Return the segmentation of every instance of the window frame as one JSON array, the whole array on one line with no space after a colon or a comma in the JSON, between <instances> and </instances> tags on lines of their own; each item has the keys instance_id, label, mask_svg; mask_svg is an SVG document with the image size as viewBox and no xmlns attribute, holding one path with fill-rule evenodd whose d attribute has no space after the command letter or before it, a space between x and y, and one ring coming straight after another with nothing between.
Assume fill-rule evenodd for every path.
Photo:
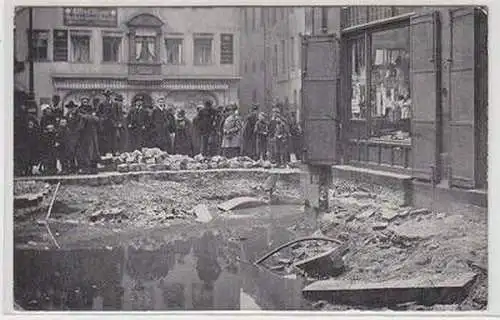
<instances>
[{"instance_id":1,"label":"window frame","mask_svg":"<svg viewBox=\"0 0 500 320\"><path fill-rule=\"evenodd\" d=\"M235 61L235 37L233 33L221 33L219 36L220 41L219 45L220 49L219 56L219 61L220 65L234 65ZM223 38L228 36L231 37L231 46L232 44L231 51L231 61L230 63L222 60L222 56L223 52L222 47L223 42Z\"/></svg>"},{"instance_id":2,"label":"window frame","mask_svg":"<svg viewBox=\"0 0 500 320\"><path fill-rule=\"evenodd\" d=\"M163 40L165 40L163 42L165 49L165 64L170 65L185 65L185 43L184 38L180 35L166 35ZM181 51L179 58L180 62L179 60L177 63L172 63L168 61L168 54L167 41L170 41L180 41L181 47L180 51Z\"/></svg>"},{"instance_id":3,"label":"window frame","mask_svg":"<svg viewBox=\"0 0 500 320\"><path fill-rule=\"evenodd\" d=\"M360 38L364 40L364 56L366 68L365 100L370 101L371 99L372 81L371 77L373 69L371 58L373 48L372 41L372 37L374 33L404 28L410 28L410 19L413 13L411 13L384 19L370 22L346 28L341 31L342 41L342 45L345 49L343 53L344 55L343 59L345 67L345 71L343 71L343 77L346 81L344 99L343 103L346 107L346 121L350 122L365 122L365 126L366 138L356 137L356 139L365 139L369 140L378 138L372 134L374 127L374 123L370 106L365 118L356 119L352 117L352 106L351 102L352 94L352 78L351 71L352 71L350 51L350 42ZM408 144L405 142L397 142L403 145ZM407 51L411 56L411 47ZM410 129L410 145L412 138ZM411 77L410 79L410 92L411 90ZM412 98L410 93L410 100Z\"/></svg>"},{"instance_id":4,"label":"window frame","mask_svg":"<svg viewBox=\"0 0 500 320\"><path fill-rule=\"evenodd\" d=\"M93 47L93 34L92 30L86 29L69 29L68 36L68 62L75 64L92 64L94 60ZM72 39L74 35L75 36L88 37L89 39L88 46L89 44L89 52L88 61L75 61L73 55L73 43Z\"/></svg>"},{"instance_id":5,"label":"window frame","mask_svg":"<svg viewBox=\"0 0 500 320\"><path fill-rule=\"evenodd\" d=\"M33 44L32 49L33 51L31 56L32 56L34 62L49 62L50 60L49 54L50 42L50 35L51 33L49 29L34 29L32 34L31 35L31 40ZM40 47L35 47L34 42L34 35L39 33L45 33L47 34L46 45L46 59L41 59L37 57L39 56L34 54L39 52L35 49ZM29 37L29 29L28 31L28 39Z\"/></svg>"},{"instance_id":6,"label":"window frame","mask_svg":"<svg viewBox=\"0 0 500 320\"><path fill-rule=\"evenodd\" d=\"M123 39L123 34L119 33L107 32L103 32L101 35L102 50L101 61L104 64L112 64L114 63L119 64L124 62L122 54L124 49L123 48L124 44ZM117 55L117 60L115 61L106 61L104 57L104 39L106 38L110 38L119 39L119 45Z\"/></svg>"},{"instance_id":7,"label":"window frame","mask_svg":"<svg viewBox=\"0 0 500 320\"><path fill-rule=\"evenodd\" d=\"M215 38L213 34L208 34L201 33L197 34L193 34L193 65L198 66L210 66L215 64L215 59L214 55L215 47L214 49ZM200 63L196 61L196 44L197 40L210 40L210 59L209 63Z\"/></svg>"}]
</instances>

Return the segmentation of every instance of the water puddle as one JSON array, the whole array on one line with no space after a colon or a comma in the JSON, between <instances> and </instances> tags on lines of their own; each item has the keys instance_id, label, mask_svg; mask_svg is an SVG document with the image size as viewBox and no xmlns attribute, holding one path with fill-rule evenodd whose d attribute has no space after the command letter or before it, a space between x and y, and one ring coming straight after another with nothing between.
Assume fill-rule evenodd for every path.
<instances>
[{"instance_id":1,"label":"water puddle","mask_svg":"<svg viewBox=\"0 0 500 320\"><path fill-rule=\"evenodd\" d=\"M250 263L272 248L295 237L285 228L281 227L277 218L265 226L246 228L239 239L230 238L215 229L202 232L198 236L180 240L165 241L155 246L141 246L137 248L130 245L106 249L86 248L78 249L42 250L30 248L16 248L14 256L14 299L25 310L233 310L257 309L270 310L303 310L307 305L302 296L301 290L304 284L302 279L287 279Z\"/></svg>"}]
</instances>

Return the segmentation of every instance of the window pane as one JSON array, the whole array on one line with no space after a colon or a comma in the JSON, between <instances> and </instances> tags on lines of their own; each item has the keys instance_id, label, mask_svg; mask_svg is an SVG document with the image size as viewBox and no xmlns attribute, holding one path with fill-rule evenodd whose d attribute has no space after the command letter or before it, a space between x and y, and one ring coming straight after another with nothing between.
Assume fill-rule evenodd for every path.
<instances>
[{"instance_id":1,"label":"window pane","mask_svg":"<svg viewBox=\"0 0 500 320\"><path fill-rule=\"evenodd\" d=\"M86 63L90 62L90 36L84 35L71 35L71 61L73 62Z\"/></svg>"},{"instance_id":2,"label":"window pane","mask_svg":"<svg viewBox=\"0 0 500 320\"><path fill-rule=\"evenodd\" d=\"M135 52L136 56L135 57L136 61L143 62L154 62L156 59L156 38L152 36L135 36Z\"/></svg>"},{"instance_id":3,"label":"window pane","mask_svg":"<svg viewBox=\"0 0 500 320\"><path fill-rule=\"evenodd\" d=\"M48 31L42 31L36 30L32 32L33 52L33 57L35 61L43 61L48 59Z\"/></svg>"},{"instance_id":4,"label":"window pane","mask_svg":"<svg viewBox=\"0 0 500 320\"><path fill-rule=\"evenodd\" d=\"M212 39L206 38L200 38L194 40L194 59L195 59L194 63L198 65L205 65L212 64Z\"/></svg>"},{"instance_id":5,"label":"window pane","mask_svg":"<svg viewBox=\"0 0 500 320\"><path fill-rule=\"evenodd\" d=\"M366 72L365 49L365 43L364 38L358 38L350 41L349 44L349 61L351 77L351 111L353 119L366 119Z\"/></svg>"},{"instance_id":6,"label":"window pane","mask_svg":"<svg viewBox=\"0 0 500 320\"><path fill-rule=\"evenodd\" d=\"M233 55L233 35L231 34L221 34L220 49L220 63L223 64L233 64L234 60Z\"/></svg>"},{"instance_id":7,"label":"window pane","mask_svg":"<svg viewBox=\"0 0 500 320\"><path fill-rule=\"evenodd\" d=\"M106 36L104 37L103 38L103 61L106 62L118 62L119 60L119 54L121 42L121 38L117 37L112 37Z\"/></svg>"},{"instance_id":8,"label":"window pane","mask_svg":"<svg viewBox=\"0 0 500 320\"><path fill-rule=\"evenodd\" d=\"M371 59L372 64L371 77L371 111L372 121L371 132L372 136L380 137L384 139L397 140L409 139L411 112L411 106L409 76L409 28L405 27L374 33L372 35L372 42Z\"/></svg>"},{"instance_id":9,"label":"window pane","mask_svg":"<svg viewBox=\"0 0 500 320\"><path fill-rule=\"evenodd\" d=\"M165 42L166 46L167 58L167 63L172 64L180 64L182 63L183 51L182 53L183 44L182 46L183 40L181 39L166 39Z\"/></svg>"}]
</instances>

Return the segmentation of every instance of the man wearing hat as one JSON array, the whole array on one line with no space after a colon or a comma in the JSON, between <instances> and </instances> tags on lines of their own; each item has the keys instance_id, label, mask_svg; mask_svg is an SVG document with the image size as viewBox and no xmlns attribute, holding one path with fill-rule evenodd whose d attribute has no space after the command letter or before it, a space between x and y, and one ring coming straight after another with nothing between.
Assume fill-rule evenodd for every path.
<instances>
[{"instance_id":1,"label":"man wearing hat","mask_svg":"<svg viewBox=\"0 0 500 320\"><path fill-rule=\"evenodd\" d=\"M140 115L143 111L143 100L142 96L137 96L133 102L133 106L131 108L127 117L127 124L129 135L129 151L132 151L140 149L142 145L142 128L141 117Z\"/></svg>"},{"instance_id":2,"label":"man wearing hat","mask_svg":"<svg viewBox=\"0 0 500 320\"><path fill-rule=\"evenodd\" d=\"M120 153L124 151L124 147L125 141L124 142L125 134L124 122L123 103L123 96L119 95L116 95L112 104L112 111L111 113L113 121L113 136L111 150L116 154Z\"/></svg>"},{"instance_id":3,"label":"man wearing hat","mask_svg":"<svg viewBox=\"0 0 500 320\"><path fill-rule=\"evenodd\" d=\"M204 103L204 108L200 110L199 115L199 132L201 137L200 142L201 153L205 156L209 156L212 154L212 150L210 150L210 146L209 142L212 135L215 130L215 124L216 112L212 105L212 101L206 100Z\"/></svg>"},{"instance_id":4,"label":"man wearing hat","mask_svg":"<svg viewBox=\"0 0 500 320\"><path fill-rule=\"evenodd\" d=\"M68 138L67 136L66 156L68 160L67 171L69 173L76 173L77 169L76 160L76 147L78 142L79 136L79 130L80 116L79 109L72 99L66 106L66 116L68 131L67 129Z\"/></svg>"},{"instance_id":5,"label":"man wearing hat","mask_svg":"<svg viewBox=\"0 0 500 320\"><path fill-rule=\"evenodd\" d=\"M98 105L97 111L97 115L100 119L99 138L100 154L115 153L114 147L116 144L116 134L114 126L116 121L114 117L112 101L112 94L111 90L107 89L103 93L105 100Z\"/></svg>"},{"instance_id":6,"label":"man wearing hat","mask_svg":"<svg viewBox=\"0 0 500 320\"><path fill-rule=\"evenodd\" d=\"M258 116L259 106L258 104L253 104L250 113L245 120L242 137L243 139L243 155L250 157L255 160L257 160L256 149L256 136L254 133L255 125L258 120Z\"/></svg>"},{"instance_id":7,"label":"man wearing hat","mask_svg":"<svg viewBox=\"0 0 500 320\"><path fill-rule=\"evenodd\" d=\"M186 118L185 114L185 110L182 109L178 111L176 122L176 128L174 142L174 153L177 154L192 156L194 155L192 135L192 124L190 120Z\"/></svg>"},{"instance_id":8,"label":"man wearing hat","mask_svg":"<svg viewBox=\"0 0 500 320\"><path fill-rule=\"evenodd\" d=\"M97 164L100 159L98 135L99 129L99 119L94 112L93 108L90 104L90 99L87 97L82 97L79 115L78 135L79 135L77 151L77 158L78 164L82 173L97 173Z\"/></svg>"},{"instance_id":9,"label":"man wearing hat","mask_svg":"<svg viewBox=\"0 0 500 320\"><path fill-rule=\"evenodd\" d=\"M154 142L154 147L160 148L160 149L169 153L172 151L170 147L172 145L170 137L169 124L168 122L166 106L164 97L160 97L154 106L152 114L152 138Z\"/></svg>"},{"instance_id":10,"label":"man wearing hat","mask_svg":"<svg viewBox=\"0 0 500 320\"><path fill-rule=\"evenodd\" d=\"M240 155L241 143L241 137L242 123L240 118L238 114L238 107L235 105L231 105L231 113L226 119L223 126L223 135L222 146L223 152L225 157L230 158L236 157Z\"/></svg>"},{"instance_id":11,"label":"man wearing hat","mask_svg":"<svg viewBox=\"0 0 500 320\"><path fill-rule=\"evenodd\" d=\"M201 150L201 144L200 123L200 113L204 106L200 104L196 106L196 114L192 121L193 127L193 143L194 153L195 155L200 154Z\"/></svg>"}]
</instances>

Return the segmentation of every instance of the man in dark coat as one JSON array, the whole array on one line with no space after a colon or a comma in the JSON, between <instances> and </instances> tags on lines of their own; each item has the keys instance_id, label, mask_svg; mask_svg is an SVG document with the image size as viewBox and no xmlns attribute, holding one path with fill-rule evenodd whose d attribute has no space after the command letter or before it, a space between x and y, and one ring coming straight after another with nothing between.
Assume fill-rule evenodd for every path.
<instances>
[{"instance_id":1,"label":"man in dark coat","mask_svg":"<svg viewBox=\"0 0 500 320\"><path fill-rule=\"evenodd\" d=\"M40 128L37 120L35 116L28 116L27 121L27 126L25 134L23 136L25 140L23 142L25 151L22 155L26 158L22 160L25 167L24 166L22 174L26 175L31 175L33 172L33 166L37 165L40 161L39 149L40 147Z\"/></svg>"},{"instance_id":2,"label":"man in dark coat","mask_svg":"<svg viewBox=\"0 0 500 320\"><path fill-rule=\"evenodd\" d=\"M80 130L79 132L80 120L80 115L79 110L76 104L71 100L66 106L67 111L66 115L68 130L68 136L66 142L66 149L68 161L68 166L67 171L70 173L76 173L78 168L76 162L76 152L79 140Z\"/></svg>"},{"instance_id":3,"label":"man in dark coat","mask_svg":"<svg viewBox=\"0 0 500 320\"><path fill-rule=\"evenodd\" d=\"M256 136L254 132L255 125L258 119L258 113L259 107L257 104L253 104L252 109L250 113L245 120L242 137L243 141L243 155L248 156L257 161L256 148Z\"/></svg>"},{"instance_id":4,"label":"man in dark coat","mask_svg":"<svg viewBox=\"0 0 500 320\"><path fill-rule=\"evenodd\" d=\"M90 104L90 101L88 97L82 97L79 115L80 119L79 124L79 136L77 154L78 163L82 173L97 173L97 164L100 158L99 151L98 133L99 125L99 119Z\"/></svg>"},{"instance_id":5,"label":"man in dark coat","mask_svg":"<svg viewBox=\"0 0 500 320\"><path fill-rule=\"evenodd\" d=\"M166 111L167 131L167 132L170 137L170 143L166 151L171 154L175 151L172 150L174 149L173 145L174 137L176 129L176 122L174 106L170 104Z\"/></svg>"},{"instance_id":6,"label":"man in dark coat","mask_svg":"<svg viewBox=\"0 0 500 320\"><path fill-rule=\"evenodd\" d=\"M113 145L112 147L115 153L116 154L124 152L125 140L124 112L123 109L123 98L121 95L117 95L112 105L112 114L114 130L114 134Z\"/></svg>"},{"instance_id":7,"label":"man in dark coat","mask_svg":"<svg viewBox=\"0 0 500 320\"><path fill-rule=\"evenodd\" d=\"M200 110L199 117L199 131L201 139L200 143L201 153L205 156L209 156L212 154L212 150L210 150L210 139L212 135L215 130L215 125L216 111L212 105L212 101L208 100L204 102L204 109Z\"/></svg>"},{"instance_id":8,"label":"man in dark coat","mask_svg":"<svg viewBox=\"0 0 500 320\"><path fill-rule=\"evenodd\" d=\"M71 162L72 156L70 149L70 138L71 138L70 134L70 130L67 124L67 118L61 118L57 129L56 138L56 144L57 158L60 162L63 175L69 173L72 166Z\"/></svg>"},{"instance_id":9,"label":"man in dark coat","mask_svg":"<svg viewBox=\"0 0 500 320\"><path fill-rule=\"evenodd\" d=\"M199 131L200 121L200 112L203 108L203 105L199 105L195 108L197 108L197 113L193 119L192 123L193 129L193 142L194 154L200 154L201 150L201 136Z\"/></svg>"},{"instance_id":10,"label":"man in dark coat","mask_svg":"<svg viewBox=\"0 0 500 320\"><path fill-rule=\"evenodd\" d=\"M104 92L105 100L99 104L97 114L100 120L99 141L100 150L100 154L104 155L108 153L115 153L114 146L116 145L115 122L112 101L112 93L108 88Z\"/></svg>"},{"instance_id":11,"label":"man in dark coat","mask_svg":"<svg viewBox=\"0 0 500 320\"><path fill-rule=\"evenodd\" d=\"M53 95L52 100L52 109L57 121L58 121L64 117L64 111L63 107L61 103L61 99L59 95Z\"/></svg>"},{"instance_id":12,"label":"man in dark coat","mask_svg":"<svg viewBox=\"0 0 500 320\"><path fill-rule=\"evenodd\" d=\"M140 113L143 112L142 109L143 101L142 97L137 97L133 104L133 105L129 111L127 118L128 135L129 141L129 151L132 151L140 149L142 144L142 125L140 121Z\"/></svg>"},{"instance_id":13,"label":"man in dark coat","mask_svg":"<svg viewBox=\"0 0 500 320\"><path fill-rule=\"evenodd\" d=\"M157 100L157 102L154 107L152 114L153 135L154 143L154 147L159 148L164 151L168 151L171 144L170 134L168 126L169 126L165 102L165 99L162 97Z\"/></svg>"},{"instance_id":14,"label":"man in dark coat","mask_svg":"<svg viewBox=\"0 0 500 320\"><path fill-rule=\"evenodd\" d=\"M193 156L192 130L192 125L189 119L185 118L185 110L179 110L176 122L176 127L174 145L174 153L184 155Z\"/></svg>"}]
</instances>

